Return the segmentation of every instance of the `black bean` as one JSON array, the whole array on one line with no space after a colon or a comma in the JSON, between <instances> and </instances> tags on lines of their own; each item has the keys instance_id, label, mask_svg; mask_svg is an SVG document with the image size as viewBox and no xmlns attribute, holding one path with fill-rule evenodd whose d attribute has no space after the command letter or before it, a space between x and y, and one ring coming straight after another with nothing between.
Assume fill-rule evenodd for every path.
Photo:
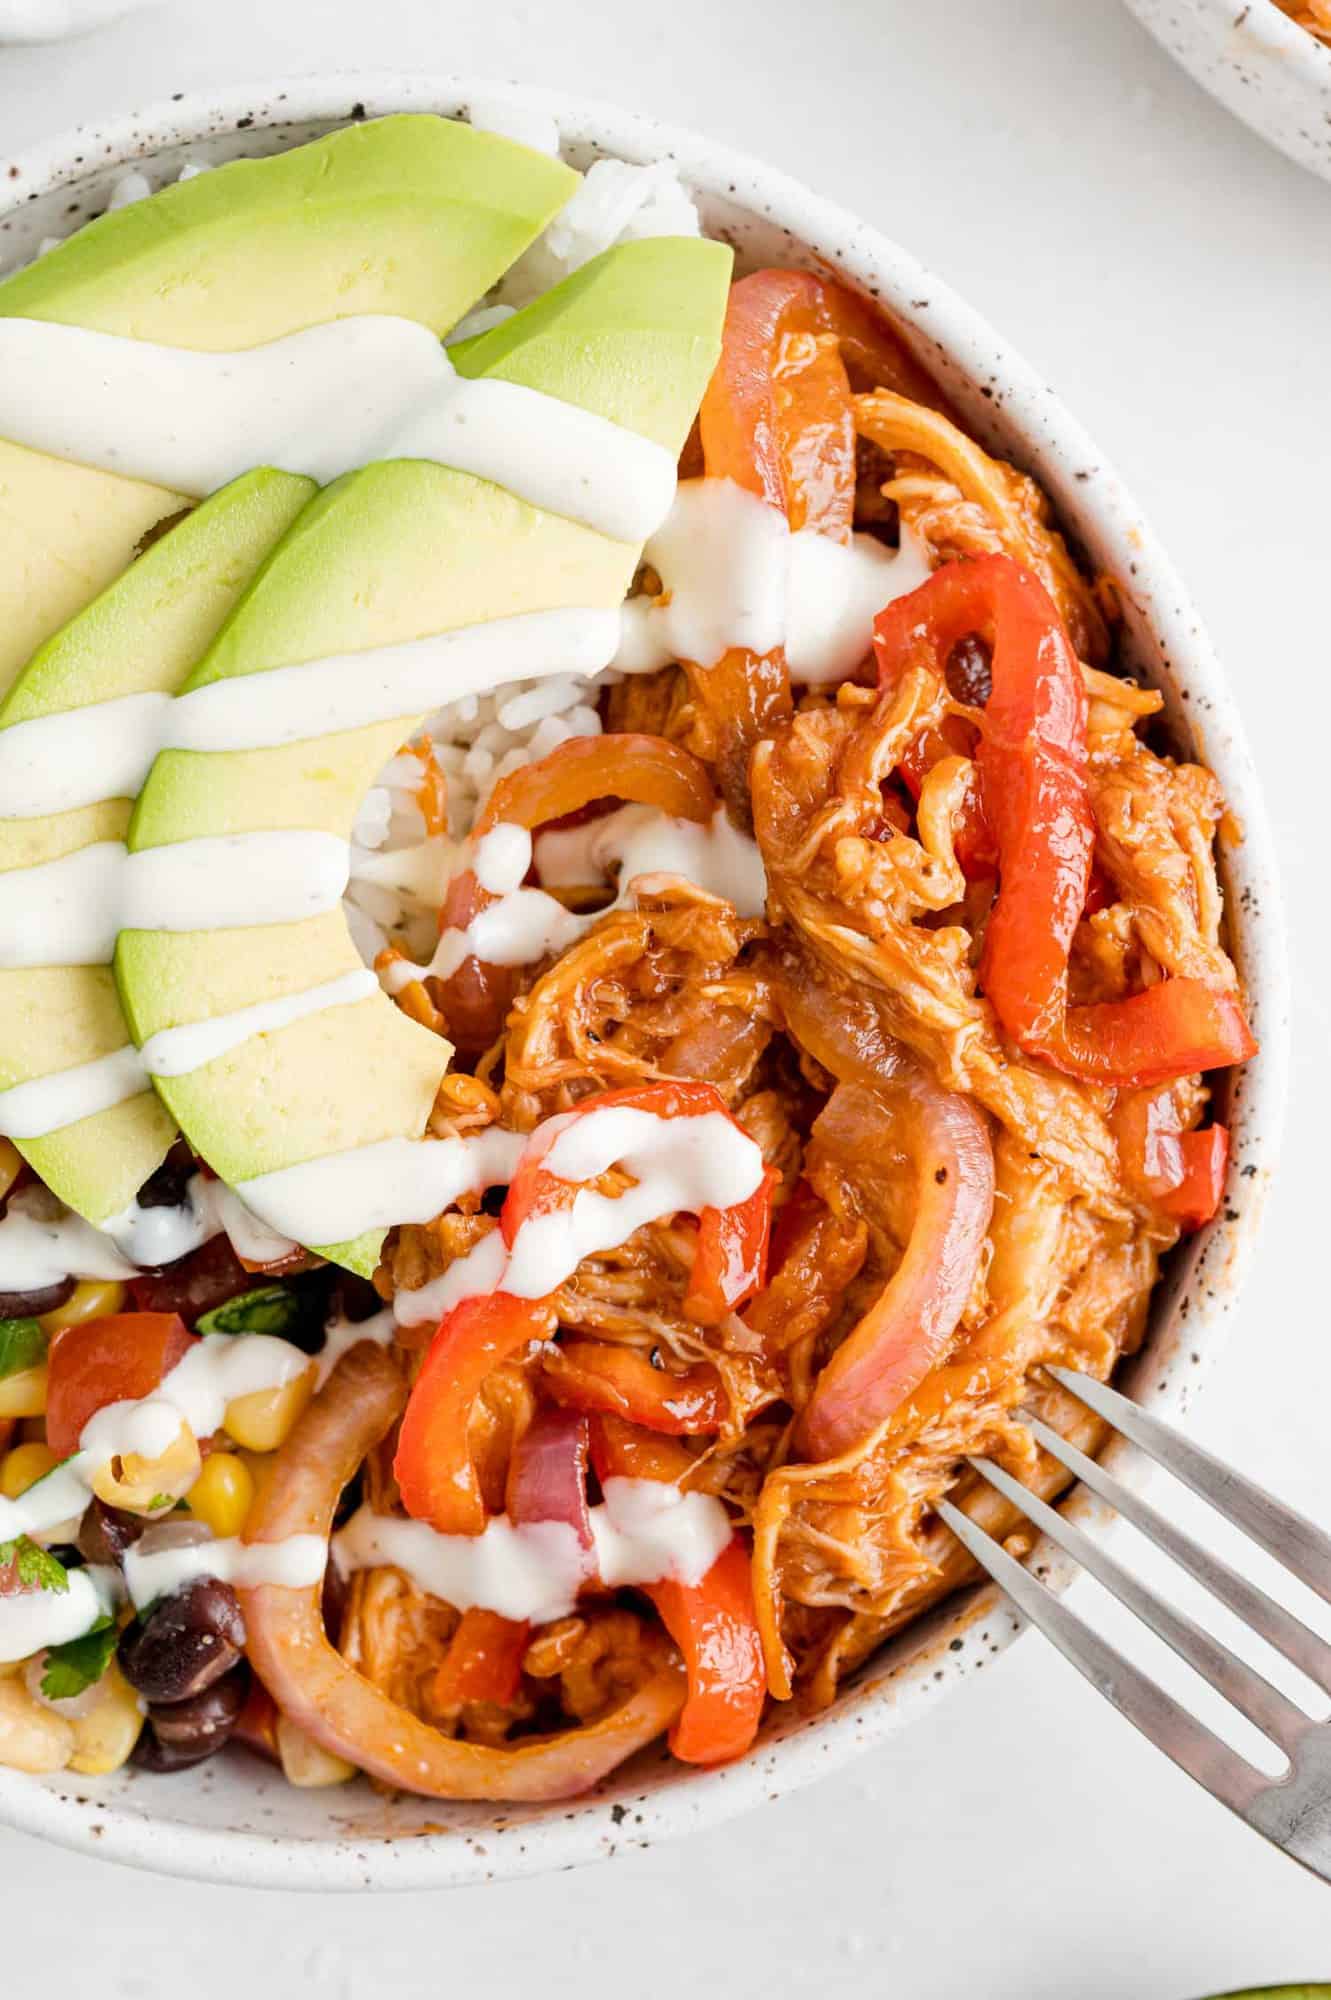
<instances>
[{"instance_id":1,"label":"black bean","mask_svg":"<svg viewBox=\"0 0 1331 2000\"><path fill-rule=\"evenodd\" d=\"M955 700L974 707L984 707L988 702L992 688L992 668L990 647L978 634L970 634L957 641L952 648L945 664L945 680L949 692Z\"/></svg>"},{"instance_id":2,"label":"black bean","mask_svg":"<svg viewBox=\"0 0 1331 2000\"><path fill-rule=\"evenodd\" d=\"M361 1323L384 1309L384 1302L369 1280L347 1271L338 1271L331 1288L330 1312L352 1323Z\"/></svg>"},{"instance_id":3,"label":"black bean","mask_svg":"<svg viewBox=\"0 0 1331 2000\"><path fill-rule=\"evenodd\" d=\"M186 1205L188 1182L199 1169L186 1143L181 1140L173 1147L164 1160L139 1190L136 1199L139 1208L163 1207L182 1208Z\"/></svg>"},{"instance_id":4,"label":"black bean","mask_svg":"<svg viewBox=\"0 0 1331 2000\"><path fill-rule=\"evenodd\" d=\"M172 1703L187 1700L213 1685L239 1661L245 1641L244 1622L234 1590L216 1579L201 1577L139 1615L122 1633L117 1650L119 1664L129 1682L151 1702Z\"/></svg>"},{"instance_id":5,"label":"black bean","mask_svg":"<svg viewBox=\"0 0 1331 2000\"><path fill-rule=\"evenodd\" d=\"M86 1560L93 1564L119 1565L126 1550L136 1542L149 1524L142 1516L109 1506L98 1498L94 1498L83 1516L77 1539L77 1546Z\"/></svg>"},{"instance_id":6,"label":"black bean","mask_svg":"<svg viewBox=\"0 0 1331 2000\"><path fill-rule=\"evenodd\" d=\"M75 1288L76 1280L70 1277L55 1284L27 1292L0 1292L0 1319L14 1319L35 1317L55 1309L67 1301Z\"/></svg>"},{"instance_id":7,"label":"black bean","mask_svg":"<svg viewBox=\"0 0 1331 2000\"><path fill-rule=\"evenodd\" d=\"M149 1704L148 1721L161 1749L178 1755L189 1751L195 1757L210 1755L228 1740L250 1689L250 1668L243 1660L214 1684L185 1701L171 1704Z\"/></svg>"}]
</instances>

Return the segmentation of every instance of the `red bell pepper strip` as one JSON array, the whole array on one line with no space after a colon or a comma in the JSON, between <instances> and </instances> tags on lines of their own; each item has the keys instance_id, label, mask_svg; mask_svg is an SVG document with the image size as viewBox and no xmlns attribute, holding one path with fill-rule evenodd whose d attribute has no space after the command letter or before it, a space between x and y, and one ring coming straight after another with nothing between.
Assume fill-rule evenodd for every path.
<instances>
[{"instance_id":1,"label":"red bell pepper strip","mask_svg":"<svg viewBox=\"0 0 1331 2000\"><path fill-rule=\"evenodd\" d=\"M47 1443L62 1457L77 1450L84 1425L102 1408L117 1401L141 1399L150 1395L197 1341L175 1313L134 1313L101 1317L58 1331L50 1345L46 1417Z\"/></svg>"},{"instance_id":2,"label":"red bell pepper strip","mask_svg":"<svg viewBox=\"0 0 1331 2000\"><path fill-rule=\"evenodd\" d=\"M716 1370L703 1363L679 1373L654 1366L648 1356L639 1350L594 1340L565 1342L544 1356L543 1372L551 1394L563 1405L591 1413L605 1413L665 1435L680 1436L715 1433L722 1427L728 1403Z\"/></svg>"},{"instance_id":3,"label":"red bell pepper strip","mask_svg":"<svg viewBox=\"0 0 1331 2000\"><path fill-rule=\"evenodd\" d=\"M689 1585L668 1579L642 1587L684 1658L690 1693L668 1737L670 1749L681 1761L707 1765L730 1761L749 1750L760 1724L767 1686L764 1660L753 1600L750 1553L742 1537L737 1532L699 1583ZM693 1464L681 1447L648 1438L613 1419L600 1418L593 1424L592 1455L599 1477L655 1477L677 1482Z\"/></svg>"},{"instance_id":4,"label":"red bell pepper strip","mask_svg":"<svg viewBox=\"0 0 1331 2000\"><path fill-rule=\"evenodd\" d=\"M1019 1047L1070 1074L1109 1084L1145 1085L1244 1060L1256 1050L1237 1000L1192 978L1171 978L1126 999L1076 1008L1068 1006L1068 959L1074 933L1086 905L1096 833L1086 773L1086 695L1078 663L1054 603L1038 579L1003 554L946 564L915 591L887 606L874 623L881 682L889 686L913 663L941 672L954 644L973 633L988 642L993 686L985 711L977 757L983 809L998 848L1000 889L987 927L980 981L1006 1033Z\"/></svg>"},{"instance_id":5,"label":"red bell pepper strip","mask_svg":"<svg viewBox=\"0 0 1331 2000\"><path fill-rule=\"evenodd\" d=\"M736 1308L764 1282L774 1171L768 1168L754 1194L724 1211L706 1208L700 1213L698 1239L685 1309L704 1323L713 1323ZM720 1114L741 1130L713 1084L688 1079L670 1079L601 1092L583 1100L568 1117L577 1118L602 1109L638 1108L663 1118ZM552 1121L548 1139L530 1146L517 1168L499 1220L510 1249L527 1218L572 1207L579 1188L544 1167L544 1156L564 1126Z\"/></svg>"},{"instance_id":6,"label":"red bell pepper strip","mask_svg":"<svg viewBox=\"0 0 1331 2000\"><path fill-rule=\"evenodd\" d=\"M402 1420L393 1468L405 1508L416 1518L427 1520L441 1533L476 1535L484 1531L486 1512L467 1437L472 1409L488 1374L533 1341L552 1337L555 1327L554 1315L546 1304L497 1292L464 1300L444 1318L422 1365Z\"/></svg>"},{"instance_id":7,"label":"red bell pepper strip","mask_svg":"<svg viewBox=\"0 0 1331 2000\"><path fill-rule=\"evenodd\" d=\"M395 1468L404 1506L443 1533L481 1534L486 1511L468 1439L471 1412L487 1375L531 1341L552 1338L556 1323L551 1301L520 1299L501 1290L464 1301L443 1319L417 1378L401 1425ZM632 1416L648 1408L664 1429L719 1429L724 1403L719 1382L711 1369L692 1370L683 1378L653 1370L645 1357L587 1342L594 1365L566 1367L574 1408L606 1408ZM710 1084L683 1080L647 1084L591 1096L528 1147L510 1185L500 1217L500 1228L510 1250L524 1221L572 1206L580 1187L546 1168L544 1157L566 1123L595 1109L626 1106L662 1117L718 1114L729 1117L719 1092ZM771 1175L765 1171L757 1191L713 1224L703 1209L690 1286L708 1309L733 1310L763 1282L771 1200Z\"/></svg>"},{"instance_id":8,"label":"red bell pepper strip","mask_svg":"<svg viewBox=\"0 0 1331 2000\"><path fill-rule=\"evenodd\" d=\"M1201 1228L1214 1217L1222 1200L1229 1154L1229 1130L1218 1121L1202 1129L1180 1131L1178 1107L1171 1092L1158 1090L1132 1093L1117 1103L1112 1117L1126 1179L1187 1233Z\"/></svg>"},{"instance_id":9,"label":"red bell pepper strip","mask_svg":"<svg viewBox=\"0 0 1331 2000\"><path fill-rule=\"evenodd\" d=\"M520 1691L522 1663L531 1627L478 1606L464 1612L434 1679L432 1694L435 1705L444 1710L482 1701L507 1708Z\"/></svg>"}]
</instances>

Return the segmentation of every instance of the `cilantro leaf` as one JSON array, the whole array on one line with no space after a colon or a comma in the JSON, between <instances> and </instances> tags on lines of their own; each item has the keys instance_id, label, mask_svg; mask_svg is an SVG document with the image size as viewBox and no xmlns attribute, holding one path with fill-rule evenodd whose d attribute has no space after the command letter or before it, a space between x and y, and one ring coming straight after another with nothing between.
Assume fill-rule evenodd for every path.
<instances>
[{"instance_id":1,"label":"cilantro leaf","mask_svg":"<svg viewBox=\"0 0 1331 2000\"><path fill-rule=\"evenodd\" d=\"M251 1334L284 1335L298 1322L302 1312L301 1300L283 1285L269 1285L242 1294L196 1319L196 1329L201 1334Z\"/></svg>"},{"instance_id":2,"label":"cilantro leaf","mask_svg":"<svg viewBox=\"0 0 1331 2000\"><path fill-rule=\"evenodd\" d=\"M25 1371L40 1364L46 1357L48 1343L46 1335L34 1317L13 1319L0 1319L0 1379Z\"/></svg>"},{"instance_id":3,"label":"cilantro leaf","mask_svg":"<svg viewBox=\"0 0 1331 2000\"><path fill-rule=\"evenodd\" d=\"M159 1493L151 1497L148 1503L148 1511L155 1512L174 1507L177 1503L176 1496Z\"/></svg>"},{"instance_id":4,"label":"cilantro leaf","mask_svg":"<svg viewBox=\"0 0 1331 2000\"><path fill-rule=\"evenodd\" d=\"M40 1690L49 1700L62 1700L76 1697L102 1678L109 1664L118 1640L118 1631L113 1618L104 1614L81 1636L48 1649Z\"/></svg>"},{"instance_id":5,"label":"cilantro leaf","mask_svg":"<svg viewBox=\"0 0 1331 2000\"><path fill-rule=\"evenodd\" d=\"M55 1556L26 1536L19 1537L0 1543L0 1569L13 1564L19 1588L47 1590L62 1594L68 1591L69 1585L67 1569Z\"/></svg>"}]
</instances>

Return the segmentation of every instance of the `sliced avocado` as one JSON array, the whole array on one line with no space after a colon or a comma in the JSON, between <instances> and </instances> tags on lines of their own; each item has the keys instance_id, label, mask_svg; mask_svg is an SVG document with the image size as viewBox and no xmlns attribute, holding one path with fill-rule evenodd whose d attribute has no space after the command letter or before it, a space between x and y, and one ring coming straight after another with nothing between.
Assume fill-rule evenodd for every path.
<instances>
[{"instance_id":1,"label":"sliced avocado","mask_svg":"<svg viewBox=\"0 0 1331 2000\"><path fill-rule=\"evenodd\" d=\"M244 349L335 317L377 312L413 318L442 333L500 276L570 196L578 176L555 159L458 122L411 113L353 126L286 153L217 168L96 220L40 260L0 283L0 314L68 324L208 352ZM7 686L32 652L125 568L146 531L187 503L159 487L60 461L0 439L0 690Z\"/></svg>"},{"instance_id":2,"label":"sliced avocado","mask_svg":"<svg viewBox=\"0 0 1331 2000\"><path fill-rule=\"evenodd\" d=\"M619 605L641 551L519 500L493 484L428 462L397 460L347 475L318 496L269 560L187 687L437 634L529 611ZM192 1143L229 1184L384 1138L422 1135L451 1049L378 993L361 1002L310 1015L156 1087ZM718 355L731 253L711 242L661 238L610 251L490 335L466 344L465 372L517 380L613 419L679 451ZM169 750L159 757L136 808L129 843L134 851L206 835L296 826L347 835L374 775L421 718L410 713L392 721L267 750L209 753ZM223 932L121 932L115 966L126 1014L138 1043L160 1030L322 984L360 963L339 910L302 923ZM381 1230L347 1243L315 1246L333 1260L368 1274L379 1256Z\"/></svg>"},{"instance_id":3,"label":"sliced avocado","mask_svg":"<svg viewBox=\"0 0 1331 2000\"><path fill-rule=\"evenodd\" d=\"M313 481L264 469L245 476L199 506L36 654L0 705L0 734L18 724L131 695L174 692L228 617L256 571L314 494ZM0 1089L110 1055L129 1040L110 965L0 969ZM43 1180L75 1210L98 1223L123 1211L165 1155L176 1133L165 1107L147 1088L136 1096L39 1139L15 1141ZM93 840L124 839L131 802L112 800L40 818L0 820L0 871L27 867L77 851Z\"/></svg>"}]
</instances>

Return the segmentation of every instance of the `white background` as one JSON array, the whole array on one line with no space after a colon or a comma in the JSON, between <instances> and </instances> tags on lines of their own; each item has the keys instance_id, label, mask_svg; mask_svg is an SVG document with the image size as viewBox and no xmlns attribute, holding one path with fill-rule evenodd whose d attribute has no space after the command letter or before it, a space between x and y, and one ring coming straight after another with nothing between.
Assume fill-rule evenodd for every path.
<instances>
[{"instance_id":1,"label":"white background","mask_svg":"<svg viewBox=\"0 0 1331 2000\"><path fill-rule=\"evenodd\" d=\"M1294 946L1295 1082L1284 1168L1241 1324L1194 1419L1202 1436L1310 1510L1331 1516L1331 1348L1320 1262L1331 1233L1326 1042L1328 771L1327 469L1331 436L1331 188L1288 164L1201 95L1111 0L577 0L176 0L75 45L0 52L0 155L64 126L182 89L320 68L454 69L561 86L689 123L768 158L856 209L938 268L1040 366L1127 477L1189 580L1240 692L1281 848ZM997 1667L849 1774L680 1846L622 1855L609 1868L440 1897L304 1899L154 1881L0 1833L1 1978L6 1990L129 2000L460 1994L894 1993L916 2000L1184 2000L1225 1986L1331 1977L1331 1892L1264 1846L1152 1752L1032 1634Z\"/></svg>"}]
</instances>

